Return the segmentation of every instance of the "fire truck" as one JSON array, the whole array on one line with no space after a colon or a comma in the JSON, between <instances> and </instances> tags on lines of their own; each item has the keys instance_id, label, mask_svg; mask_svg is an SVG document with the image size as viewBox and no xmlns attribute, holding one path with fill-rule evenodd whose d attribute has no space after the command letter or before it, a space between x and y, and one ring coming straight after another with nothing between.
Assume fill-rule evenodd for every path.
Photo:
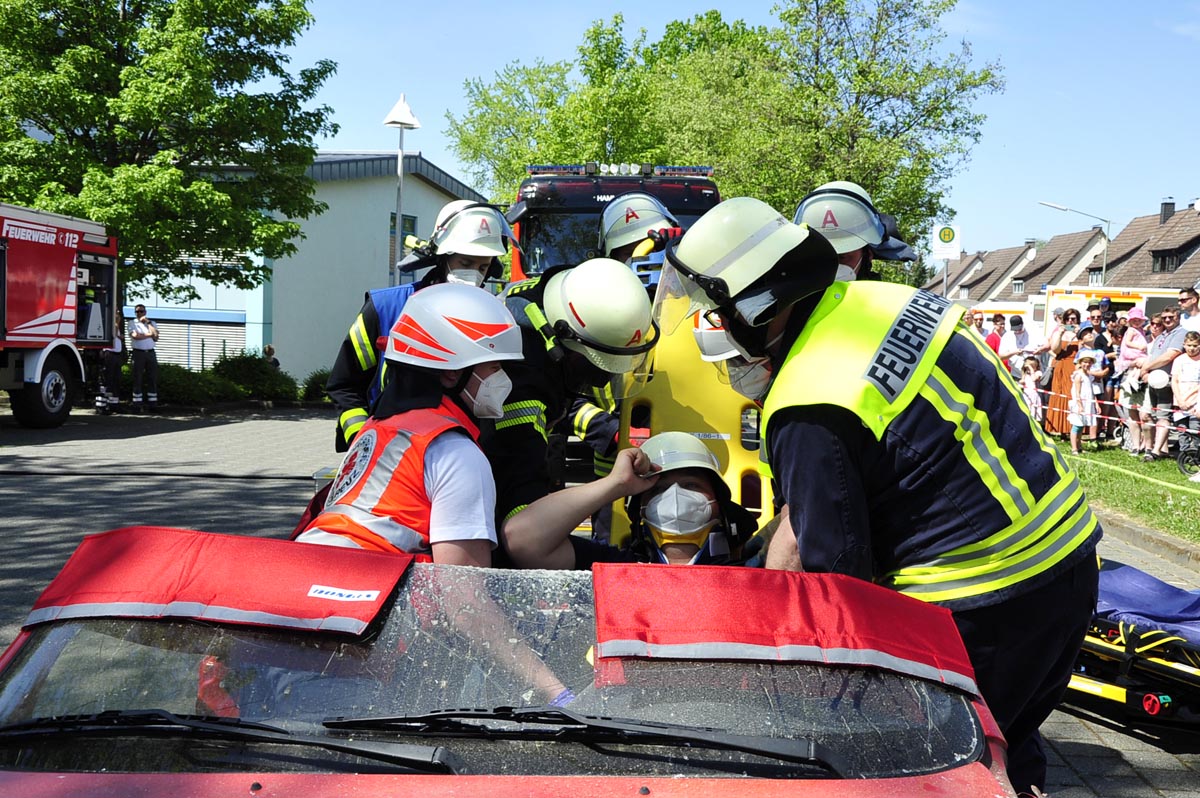
<instances>
[{"instance_id":1,"label":"fire truck","mask_svg":"<svg viewBox=\"0 0 1200 798\"><path fill-rule=\"evenodd\" d=\"M615 197L637 191L655 196L674 214L685 229L706 211L720 202L720 195L711 177L713 169L702 166L662 166L630 164L603 164L589 162L575 165L531 165L526 168L527 176L520 185L515 202L506 213L522 250L512 255L512 281L523 279L560 264L579 262L598 255L600 216L605 205Z\"/></svg>"},{"instance_id":2,"label":"fire truck","mask_svg":"<svg viewBox=\"0 0 1200 798\"><path fill-rule=\"evenodd\" d=\"M0 387L8 392L13 413L20 424L38 429L58 426L64 422L105 347L113 345L117 304L117 243L101 223L0 203Z\"/></svg>"}]
</instances>

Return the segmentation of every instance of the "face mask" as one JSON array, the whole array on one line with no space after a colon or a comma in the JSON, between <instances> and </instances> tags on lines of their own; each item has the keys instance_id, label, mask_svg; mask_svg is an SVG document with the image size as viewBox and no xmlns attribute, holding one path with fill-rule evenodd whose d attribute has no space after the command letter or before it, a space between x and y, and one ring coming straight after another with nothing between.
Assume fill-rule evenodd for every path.
<instances>
[{"instance_id":1,"label":"face mask","mask_svg":"<svg viewBox=\"0 0 1200 798\"><path fill-rule=\"evenodd\" d=\"M702 546L711 527L716 523L714 502L705 494L673 484L650 499L643 509L643 516L650 527L656 543L661 546L666 543L689 543Z\"/></svg>"},{"instance_id":2,"label":"face mask","mask_svg":"<svg viewBox=\"0 0 1200 798\"><path fill-rule=\"evenodd\" d=\"M854 269L844 264L839 264L835 277L835 281L845 282L854 281L856 280L857 274Z\"/></svg>"},{"instance_id":3,"label":"face mask","mask_svg":"<svg viewBox=\"0 0 1200 798\"><path fill-rule=\"evenodd\" d=\"M473 381L479 384L473 396L468 388L463 388L462 395L470 406L475 417L481 419L500 419L503 415L503 403L511 391L512 385L510 378L502 369L491 374L486 378L481 380L474 371L468 385Z\"/></svg>"},{"instance_id":4,"label":"face mask","mask_svg":"<svg viewBox=\"0 0 1200 798\"><path fill-rule=\"evenodd\" d=\"M481 287L484 280L484 274L474 269L455 269L448 271L446 278L447 283L456 284L463 284L470 285L474 287Z\"/></svg>"},{"instance_id":5,"label":"face mask","mask_svg":"<svg viewBox=\"0 0 1200 798\"><path fill-rule=\"evenodd\" d=\"M735 357L725 361L724 366L728 376L730 386L739 394L753 401L760 401L766 394L772 378L769 358L760 358L749 360L739 357Z\"/></svg>"}]
</instances>

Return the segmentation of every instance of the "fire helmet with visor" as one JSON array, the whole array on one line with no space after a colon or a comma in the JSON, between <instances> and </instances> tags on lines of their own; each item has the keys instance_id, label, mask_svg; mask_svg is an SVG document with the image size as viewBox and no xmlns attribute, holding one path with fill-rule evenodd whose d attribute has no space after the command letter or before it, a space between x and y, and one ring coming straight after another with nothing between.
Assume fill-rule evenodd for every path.
<instances>
[{"instance_id":1,"label":"fire helmet with visor","mask_svg":"<svg viewBox=\"0 0 1200 798\"><path fill-rule=\"evenodd\" d=\"M611 375L641 374L649 353L658 341L658 328L652 317L651 303L642 281L625 265L609 258L597 258L548 274L543 292L543 310L556 338L563 347L584 357L594 368ZM616 396L628 396L631 385L613 385Z\"/></svg>"},{"instance_id":2,"label":"fire helmet with visor","mask_svg":"<svg viewBox=\"0 0 1200 798\"><path fill-rule=\"evenodd\" d=\"M831 181L820 186L802 199L794 215L796 224L804 223L828 239L840 256L867 247L873 255L883 260L914 261L917 254L899 238L895 217L878 212L868 192L861 185L848 181Z\"/></svg>"},{"instance_id":3,"label":"fire helmet with visor","mask_svg":"<svg viewBox=\"0 0 1200 798\"><path fill-rule=\"evenodd\" d=\"M674 215L655 196L642 192L630 192L616 197L607 204L601 214L598 242L598 250L608 258L616 249L645 240L652 230L681 226Z\"/></svg>"},{"instance_id":4,"label":"fire helmet with visor","mask_svg":"<svg viewBox=\"0 0 1200 798\"><path fill-rule=\"evenodd\" d=\"M765 336L765 326L780 313L802 299L826 289L833 283L838 267L837 254L828 241L805 225L790 222L769 205L751 197L727 199L708 211L667 251L667 262L655 298L655 313L663 329L670 332L694 312L719 311L728 331L744 356L751 359L765 353L747 346L748 340Z\"/></svg>"}]
</instances>

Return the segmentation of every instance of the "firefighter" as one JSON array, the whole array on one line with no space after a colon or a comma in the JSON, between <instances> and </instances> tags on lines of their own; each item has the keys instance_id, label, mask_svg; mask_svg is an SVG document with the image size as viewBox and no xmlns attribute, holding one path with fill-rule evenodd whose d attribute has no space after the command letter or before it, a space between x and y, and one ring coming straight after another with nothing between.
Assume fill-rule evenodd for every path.
<instances>
[{"instance_id":1,"label":"firefighter","mask_svg":"<svg viewBox=\"0 0 1200 798\"><path fill-rule=\"evenodd\" d=\"M677 219L656 197L643 192L629 192L613 198L602 211L598 236L598 250L607 257L630 264L637 248L655 234L655 246L660 252L665 241L682 233ZM574 399L569 415L571 431L592 449L593 477L598 480L611 472L616 457L620 424L618 403L607 389L592 390L591 396ZM611 529L612 506L606 505L597 509L592 519L592 539L606 545ZM656 281L652 278L650 296Z\"/></svg>"},{"instance_id":2,"label":"firefighter","mask_svg":"<svg viewBox=\"0 0 1200 798\"><path fill-rule=\"evenodd\" d=\"M598 250L606 257L623 262L628 262L637 247L647 239L652 231L681 228L678 220L658 199L644 192L630 192L614 198L605 207L601 214L598 242Z\"/></svg>"},{"instance_id":3,"label":"firefighter","mask_svg":"<svg viewBox=\"0 0 1200 798\"><path fill-rule=\"evenodd\" d=\"M324 509L296 539L303 542L415 553L431 557L435 562L489 566L495 542L495 488L486 459L478 446L478 418L498 418L512 384L501 365L521 359L521 335L510 312L488 292L473 286L442 284L418 293L408 302L389 335L385 357L390 364L385 387L370 418L359 431L334 480Z\"/></svg>"},{"instance_id":4,"label":"firefighter","mask_svg":"<svg viewBox=\"0 0 1200 798\"><path fill-rule=\"evenodd\" d=\"M1060 699L1095 606L1098 578L1095 546L1103 533L1073 472L1028 413L1009 374L961 319L963 309L938 296L900 285L875 282L834 282L839 261L834 246L805 226L792 224L759 200L738 197L721 203L698 220L667 254L670 269L661 278L693 301L676 304L717 317L745 358L769 358L774 374L763 408L761 436L794 536L775 535L768 564L792 554L805 570L849 573L951 609L976 669L979 687L1009 742L1009 773L1018 792L1044 787L1045 761L1038 729Z\"/></svg>"},{"instance_id":5,"label":"firefighter","mask_svg":"<svg viewBox=\"0 0 1200 798\"><path fill-rule=\"evenodd\" d=\"M379 367L379 354L384 344L384 336L399 316L409 297L416 291L431 285L450 282L480 286L485 279L498 279L502 273L498 257L503 256L514 239L512 230L498 208L466 200L457 200L447 204L438 212L432 236L399 264L402 271L426 271L417 282L366 292L364 303L340 348L326 384L326 391L339 414L336 451L344 451L369 417L371 405L378 396L383 383L383 369Z\"/></svg>"},{"instance_id":6,"label":"firefighter","mask_svg":"<svg viewBox=\"0 0 1200 798\"><path fill-rule=\"evenodd\" d=\"M510 369L514 387L492 437L485 445L497 481L499 518L503 521L546 494L556 482L548 458L549 432L566 417L574 399L591 396L594 390L603 390L618 401L635 389L638 375L643 376L647 354L658 341L658 330L651 318L651 303L641 282L624 263L599 257L574 266L560 266L508 287L504 300L522 328L524 360Z\"/></svg>"},{"instance_id":7,"label":"firefighter","mask_svg":"<svg viewBox=\"0 0 1200 798\"><path fill-rule=\"evenodd\" d=\"M594 562L647 562L669 564L735 564L742 545L755 531L754 516L732 501L730 490L722 478L717 457L693 434L671 431L651 436L639 447L620 451L613 470L602 479L545 496L513 517L504 529L506 547L515 565L525 568L589 569ZM570 534L595 508L629 496L628 509L634 531L630 547L622 549Z\"/></svg>"},{"instance_id":8,"label":"firefighter","mask_svg":"<svg viewBox=\"0 0 1200 798\"><path fill-rule=\"evenodd\" d=\"M794 219L795 224L806 224L817 231L831 243L838 255L839 265L837 280L844 281L858 279L879 279L879 275L872 270L873 260L916 261L916 253L900 239L894 217L877 212L868 193L858 184L847 181L833 181L820 186L802 199L797 208Z\"/></svg>"}]
</instances>

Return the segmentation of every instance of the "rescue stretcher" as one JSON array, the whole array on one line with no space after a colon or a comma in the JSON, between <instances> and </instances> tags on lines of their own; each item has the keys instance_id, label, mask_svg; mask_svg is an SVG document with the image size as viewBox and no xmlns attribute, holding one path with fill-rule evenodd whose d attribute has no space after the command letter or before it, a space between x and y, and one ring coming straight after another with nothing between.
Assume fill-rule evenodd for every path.
<instances>
[{"instance_id":1,"label":"rescue stretcher","mask_svg":"<svg viewBox=\"0 0 1200 798\"><path fill-rule=\"evenodd\" d=\"M1200 591L1187 591L1164 582L1136 568L1108 560L1101 565L1098 605L1076 664L1066 701L1070 704L1084 698L1090 707L1113 711L1118 720L1176 724L1200 731Z\"/></svg>"}]
</instances>

